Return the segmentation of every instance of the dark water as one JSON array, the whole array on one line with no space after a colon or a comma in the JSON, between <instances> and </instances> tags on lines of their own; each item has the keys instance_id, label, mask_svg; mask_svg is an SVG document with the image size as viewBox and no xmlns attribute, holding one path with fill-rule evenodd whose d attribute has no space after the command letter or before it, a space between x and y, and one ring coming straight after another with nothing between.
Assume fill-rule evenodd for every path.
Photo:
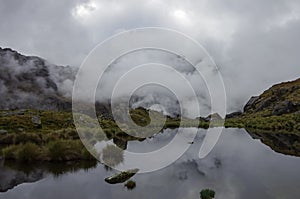
<instances>
[{"instance_id":1,"label":"dark water","mask_svg":"<svg viewBox=\"0 0 300 199\"><path fill-rule=\"evenodd\" d=\"M243 129L225 129L213 151L206 158L199 160L198 153L206 130L199 130L194 143L184 155L174 163L163 169L155 172L144 174L137 174L132 178L137 184L136 188L130 191L125 188L124 184L110 185L103 180L116 172L106 170L102 164L95 165L90 163L51 165L17 165L13 163L6 163L0 169L0 187L2 191L0 198L11 199L36 199L47 198L97 199L101 198L108 199L128 198L133 199L154 199L158 198L187 199L199 198L199 192L206 187L216 190L216 198L221 199L272 199L276 198L285 199L295 199L300 197L300 158L295 156L282 154L283 153L297 155L298 151L299 138L294 136L266 139L270 136L264 136L264 145L260 140L254 139ZM135 151L149 151L159 148L171 140L176 130L169 130L143 142L135 141L128 142L128 150ZM253 137L259 137L259 134L252 134Z\"/></svg>"}]
</instances>

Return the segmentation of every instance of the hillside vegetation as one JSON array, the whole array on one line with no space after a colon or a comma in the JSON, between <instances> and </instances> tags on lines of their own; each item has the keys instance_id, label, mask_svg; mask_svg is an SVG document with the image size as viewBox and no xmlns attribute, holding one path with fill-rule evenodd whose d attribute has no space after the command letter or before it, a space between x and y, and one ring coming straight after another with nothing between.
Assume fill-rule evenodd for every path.
<instances>
[{"instance_id":1,"label":"hillside vegetation","mask_svg":"<svg viewBox=\"0 0 300 199\"><path fill-rule=\"evenodd\" d=\"M244 108L244 113L239 114L237 117L230 118L226 120L225 126L230 127L239 127L257 129L269 131L293 132L295 133L300 132L300 79L298 79L293 81L277 84L273 86L264 92L259 96L252 97L247 103Z\"/></svg>"}]
</instances>

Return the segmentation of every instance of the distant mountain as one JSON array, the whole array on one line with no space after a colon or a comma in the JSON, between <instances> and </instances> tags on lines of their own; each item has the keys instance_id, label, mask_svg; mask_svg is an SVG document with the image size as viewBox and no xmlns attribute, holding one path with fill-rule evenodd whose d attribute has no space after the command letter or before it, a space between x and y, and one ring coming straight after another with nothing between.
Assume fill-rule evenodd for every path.
<instances>
[{"instance_id":1,"label":"distant mountain","mask_svg":"<svg viewBox=\"0 0 300 199\"><path fill-rule=\"evenodd\" d=\"M31 108L45 110L71 110L71 100L70 100L72 84L76 73L76 69L68 66L59 66L52 64L41 58L34 56L25 56L9 48L0 49L0 109L16 109Z\"/></svg>"},{"instance_id":2,"label":"distant mountain","mask_svg":"<svg viewBox=\"0 0 300 199\"><path fill-rule=\"evenodd\" d=\"M277 84L273 86L264 92L259 96L255 96L250 99L247 103L244 108L244 112L247 114L260 114L263 116L277 115L281 115L290 113L294 113L300 111L300 78L293 81Z\"/></svg>"}]
</instances>

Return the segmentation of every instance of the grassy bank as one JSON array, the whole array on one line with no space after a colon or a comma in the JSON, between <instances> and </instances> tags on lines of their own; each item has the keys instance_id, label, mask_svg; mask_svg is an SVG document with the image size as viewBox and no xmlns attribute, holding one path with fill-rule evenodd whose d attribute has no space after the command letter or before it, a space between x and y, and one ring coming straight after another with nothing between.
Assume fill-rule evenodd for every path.
<instances>
[{"instance_id":1,"label":"grassy bank","mask_svg":"<svg viewBox=\"0 0 300 199\"><path fill-rule=\"evenodd\" d=\"M94 159L87 151L81 142L78 135L73 122L73 115L69 112L41 111L32 110L18 110L14 111L0 111L0 143L2 156L8 159L22 161L61 161L84 160L90 160ZM141 135L145 137L149 137L153 136L153 132L158 132L163 128L196 127L208 129L210 123L202 119L183 119L166 117L155 111L149 112L144 109L135 109L130 112L131 117L138 126L145 126L150 124L150 120L149 113L154 119L149 127L141 133L139 129L133 129L128 126L122 124L122 129L131 130L130 135L123 132L113 120L105 119L99 119L99 123L104 131L101 133L93 127L84 127L88 140L94 142L106 139L112 139L116 145L123 149L126 149L128 140L143 140L143 138L137 138ZM278 116L266 116L261 113L257 114L243 114L234 118L226 119L225 123L225 127L236 128L246 128L266 131L287 132L300 133L300 115L295 113ZM82 114L83 121L89 122L89 116ZM214 126L219 126L218 121L213 121ZM161 121L165 121L163 127L160 127Z\"/></svg>"},{"instance_id":2,"label":"grassy bank","mask_svg":"<svg viewBox=\"0 0 300 199\"><path fill-rule=\"evenodd\" d=\"M263 116L260 114L253 114L243 115L239 117L235 118L226 119L225 123L225 127L238 128L254 129L264 131L273 131L285 133L286 132L292 133L296 133L300 134L300 114L293 113L291 114L286 114L278 116Z\"/></svg>"}]
</instances>

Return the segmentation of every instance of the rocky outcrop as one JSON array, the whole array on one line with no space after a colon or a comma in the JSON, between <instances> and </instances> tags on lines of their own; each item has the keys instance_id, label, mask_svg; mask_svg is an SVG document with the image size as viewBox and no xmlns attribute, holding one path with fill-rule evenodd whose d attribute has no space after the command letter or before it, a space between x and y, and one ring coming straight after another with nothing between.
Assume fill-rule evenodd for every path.
<instances>
[{"instance_id":1,"label":"rocky outcrop","mask_svg":"<svg viewBox=\"0 0 300 199\"><path fill-rule=\"evenodd\" d=\"M263 112L267 115L279 115L297 112L300 110L300 79L298 79L293 81L281 83L273 86L269 89L259 96L255 96L250 98L250 99L246 104L244 108L244 113L254 113Z\"/></svg>"},{"instance_id":2,"label":"rocky outcrop","mask_svg":"<svg viewBox=\"0 0 300 199\"><path fill-rule=\"evenodd\" d=\"M125 182L135 175L139 170L137 169L131 169L133 170L128 170L107 178L105 178L105 181L110 184L114 184L123 183Z\"/></svg>"},{"instance_id":3,"label":"rocky outcrop","mask_svg":"<svg viewBox=\"0 0 300 199\"><path fill-rule=\"evenodd\" d=\"M76 71L74 68L54 65L41 58L34 56L25 56L9 48L0 49L0 109L26 109L30 108L45 110L71 110L71 100L65 90L69 90L71 93L71 87ZM70 88L66 88L68 84Z\"/></svg>"},{"instance_id":4,"label":"rocky outcrop","mask_svg":"<svg viewBox=\"0 0 300 199\"><path fill-rule=\"evenodd\" d=\"M280 115L284 114L291 113L298 111L300 108L300 104L298 103L293 103L293 102L289 100L286 100L282 102L275 105L273 111L272 110L272 115Z\"/></svg>"},{"instance_id":5,"label":"rocky outcrop","mask_svg":"<svg viewBox=\"0 0 300 199\"><path fill-rule=\"evenodd\" d=\"M244 112L246 112L252 110L254 107L255 109L255 103L259 98L259 96L252 96L249 100L244 107Z\"/></svg>"},{"instance_id":6,"label":"rocky outcrop","mask_svg":"<svg viewBox=\"0 0 300 199\"><path fill-rule=\"evenodd\" d=\"M238 111L237 112L233 112L226 115L226 119L234 118L238 117L242 115L242 112Z\"/></svg>"}]
</instances>

